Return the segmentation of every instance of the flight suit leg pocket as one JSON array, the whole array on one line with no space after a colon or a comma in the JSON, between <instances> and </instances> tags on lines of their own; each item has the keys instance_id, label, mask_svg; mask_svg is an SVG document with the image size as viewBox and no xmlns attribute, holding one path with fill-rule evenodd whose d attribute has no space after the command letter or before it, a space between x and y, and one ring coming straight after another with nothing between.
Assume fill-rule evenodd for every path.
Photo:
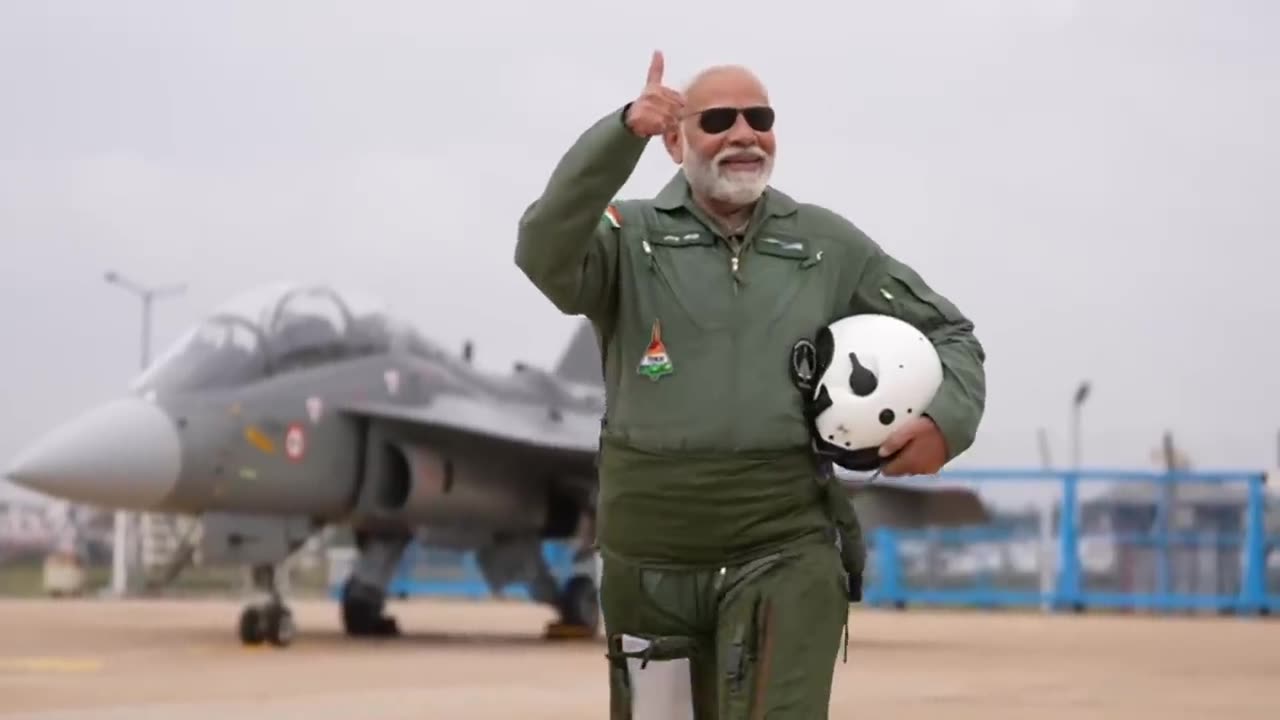
<instances>
[{"instance_id":1,"label":"flight suit leg pocket","mask_svg":"<svg viewBox=\"0 0 1280 720\"><path fill-rule=\"evenodd\" d=\"M760 597L752 604L750 612L745 612L732 619L725 641L722 645L720 720L757 720L763 716L770 677L773 641L773 605L768 597Z\"/></svg>"}]
</instances>

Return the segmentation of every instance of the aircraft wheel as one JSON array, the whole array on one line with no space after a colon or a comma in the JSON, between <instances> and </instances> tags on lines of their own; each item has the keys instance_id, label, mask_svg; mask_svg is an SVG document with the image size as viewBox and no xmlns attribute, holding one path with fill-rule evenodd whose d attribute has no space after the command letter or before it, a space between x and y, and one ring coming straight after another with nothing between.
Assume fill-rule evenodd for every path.
<instances>
[{"instance_id":1,"label":"aircraft wheel","mask_svg":"<svg viewBox=\"0 0 1280 720\"><path fill-rule=\"evenodd\" d=\"M400 634L397 621L383 612L385 606L383 591L348 579L343 591L341 617L344 629L347 635L355 637L392 637Z\"/></svg>"},{"instance_id":2,"label":"aircraft wheel","mask_svg":"<svg viewBox=\"0 0 1280 720\"><path fill-rule=\"evenodd\" d=\"M239 636L244 645L257 645L262 643L266 637L264 618L264 613L259 607L249 606L242 611L239 621Z\"/></svg>"},{"instance_id":3,"label":"aircraft wheel","mask_svg":"<svg viewBox=\"0 0 1280 720\"><path fill-rule=\"evenodd\" d=\"M572 577L564 588L561 598L561 623L578 626L588 630L594 635L597 630L599 619L598 593L593 580L584 574Z\"/></svg>"},{"instance_id":4,"label":"aircraft wheel","mask_svg":"<svg viewBox=\"0 0 1280 720\"><path fill-rule=\"evenodd\" d=\"M267 640L277 647L287 647L293 640L296 633L296 627L291 612L288 608L279 606L270 606L263 611Z\"/></svg>"}]
</instances>

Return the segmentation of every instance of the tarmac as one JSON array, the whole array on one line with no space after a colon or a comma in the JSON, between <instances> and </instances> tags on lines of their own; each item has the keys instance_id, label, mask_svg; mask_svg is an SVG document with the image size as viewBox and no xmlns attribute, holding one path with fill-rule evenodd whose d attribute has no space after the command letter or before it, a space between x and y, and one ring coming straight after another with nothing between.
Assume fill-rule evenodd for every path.
<instances>
[{"instance_id":1,"label":"tarmac","mask_svg":"<svg viewBox=\"0 0 1280 720\"><path fill-rule=\"evenodd\" d=\"M600 720L609 717L603 643L589 640L547 641L541 636L549 611L527 603L414 600L390 604L407 635L391 640L352 640L340 634L336 604L322 600L293 601L299 634L290 648L242 647L234 631L241 604L229 601L0 600L0 719L245 720L508 719ZM851 613L848 664L837 661L830 717L863 720L1085 718L1276 720L1280 713L1280 623L1274 619L1067 615L870 610L856 606Z\"/></svg>"}]
</instances>

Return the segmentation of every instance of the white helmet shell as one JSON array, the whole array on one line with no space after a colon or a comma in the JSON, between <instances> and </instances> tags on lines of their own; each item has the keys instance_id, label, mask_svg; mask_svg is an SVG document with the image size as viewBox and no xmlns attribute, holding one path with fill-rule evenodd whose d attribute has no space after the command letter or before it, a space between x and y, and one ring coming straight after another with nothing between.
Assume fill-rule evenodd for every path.
<instances>
[{"instance_id":1,"label":"white helmet shell","mask_svg":"<svg viewBox=\"0 0 1280 720\"><path fill-rule=\"evenodd\" d=\"M879 447L893 431L924 412L939 390L943 375L940 359L932 342L914 326L895 317L878 314L859 314L835 321L821 331L815 343L821 374L815 379L814 398L820 410L814 421L814 432L825 442L845 452Z\"/></svg>"}]
</instances>

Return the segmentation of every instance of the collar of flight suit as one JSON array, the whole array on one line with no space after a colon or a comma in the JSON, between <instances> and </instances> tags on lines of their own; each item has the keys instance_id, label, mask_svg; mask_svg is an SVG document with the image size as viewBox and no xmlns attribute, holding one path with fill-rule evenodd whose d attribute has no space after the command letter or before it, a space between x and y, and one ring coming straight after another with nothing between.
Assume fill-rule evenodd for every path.
<instances>
[{"instance_id":1,"label":"collar of flight suit","mask_svg":"<svg viewBox=\"0 0 1280 720\"><path fill-rule=\"evenodd\" d=\"M682 170L677 170L672 178L654 198L654 206L661 211L669 212L683 208L697 217L710 228L716 227L714 223L709 223L705 213L694 202L688 182ZM797 204L791 197L769 185L765 191L752 216L749 227L758 227L765 218L787 216L797 211Z\"/></svg>"}]
</instances>

